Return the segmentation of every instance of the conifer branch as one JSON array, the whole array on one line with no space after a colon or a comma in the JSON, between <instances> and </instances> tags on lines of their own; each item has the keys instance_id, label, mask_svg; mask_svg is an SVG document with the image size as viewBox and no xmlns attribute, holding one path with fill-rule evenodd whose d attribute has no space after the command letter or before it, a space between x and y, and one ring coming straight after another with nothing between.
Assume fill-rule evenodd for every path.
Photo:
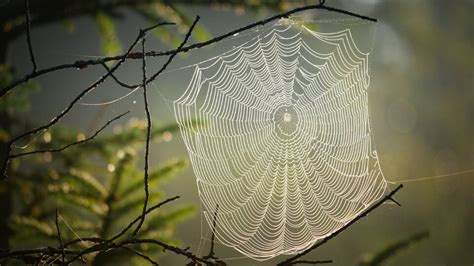
<instances>
[{"instance_id":1,"label":"conifer branch","mask_svg":"<svg viewBox=\"0 0 474 266\"><path fill-rule=\"evenodd\" d=\"M27 152L15 154L10 155L9 158L12 159L29 155L44 153L48 153L59 152L63 151L70 147L77 145L83 144L92 140L96 137L107 127L113 122L121 118L131 112L129 111L126 112L121 114L109 120L99 129L93 134L89 137L66 145L60 148L54 149L46 149Z\"/></svg>"}]
</instances>

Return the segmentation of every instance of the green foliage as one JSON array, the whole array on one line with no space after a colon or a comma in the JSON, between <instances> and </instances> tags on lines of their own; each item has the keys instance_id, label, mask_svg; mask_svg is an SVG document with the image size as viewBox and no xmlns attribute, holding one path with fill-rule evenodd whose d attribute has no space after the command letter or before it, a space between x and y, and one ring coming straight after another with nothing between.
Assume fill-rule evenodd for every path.
<instances>
[{"instance_id":1,"label":"green foliage","mask_svg":"<svg viewBox=\"0 0 474 266\"><path fill-rule=\"evenodd\" d=\"M405 238L389 244L380 250L374 253L365 255L359 264L361 266L374 266L381 265L390 259L394 257L399 253L410 248L415 244L429 237L429 231L423 231L411 235Z\"/></svg>"},{"instance_id":2,"label":"green foliage","mask_svg":"<svg viewBox=\"0 0 474 266\"><path fill-rule=\"evenodd\" d=\"M38 87L35 82L31 81L32 82L25 83L19 86L15 91L4 96L0 98L0 112L5 113L11 115L15 112L23 112L28 111L30 106L28 97L31 93L35 91ZM0 62L0 89L14 81L15 73L14 69L10 66Z\"/></svg>"},{"instance_id":3,"label":"green foliage","mask_svg":"<svg viewBox=\"0 0 474 266\"><path fill-rule=\"evenodd\" d=\"M104 12L97 12L95 19L97 29L99 33L99 37L101 41L100 47L102 52L104 56L113 56L121 53L122 47L117 35L114 22L110 16Z\"/></svg>"},{"instance_id":4,"label":"green foliage","mask_svg":"<svg viewBox=\"0 0 474 266\"><path fill-rule=\"evenodd\" d=\"M139 152L142 148L144 131L143 121L133 120L117 132L101 136L86 144L71 148L57 154L46 156L42 154L18 158L18 166L10 172L9 178L14 180L11 187L18 191L17 201L22 204L9 219L9 226L13 233L9 240L10 244L13 248L23 248L27 246L44 245L58 246L55 225L55 207L59 207L60 216L59 220L63 237L66 242L79 237L94 237L109 238L141 213L144 201L143 170L138 166L141 156ZM180 206L156 211L148 216L139 235L144 238L166 239L170 244L178 242L173 236L176 223L194 214L194 206ZM177 174L187 166L184 160L169 160L150 170L149 180L150 196L150 206L164 200L163 192L160 188L163 181ZM70 129L56 127L46 132L31 144L30 150L58 147L76 140L82 134ZM127 252L111 252L100 255L93 264L99 265L103 262L118 260L122 263L132 263L136 260L135 255ZM153 140L160 140L163 133L171 133L179 128L175 125L164 125L153 127ZM156 257L162 250L140 245L135 249Z\"/></svg>"}]
</instances>

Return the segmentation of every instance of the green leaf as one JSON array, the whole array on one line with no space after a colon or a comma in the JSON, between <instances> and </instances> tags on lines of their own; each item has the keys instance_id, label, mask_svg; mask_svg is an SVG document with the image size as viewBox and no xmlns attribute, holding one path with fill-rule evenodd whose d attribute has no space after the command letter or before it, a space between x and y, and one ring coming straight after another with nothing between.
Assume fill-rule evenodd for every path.
<instances>
[{"instance_id":1,"label":"green leaf","mask_svg":"<svg viewBox=\"0 0 474 266\"><path fill-rule=\"evenodd\" d=\"M55 236L55 232L51 226L36 219L28 217L16 216L12 216L9 220L8 224L11 229L19 233L26 234L26 235L30 234L35 236L39 235L47 238Z\"/></svg>"},{"instance_id":2,"label":"green leaf","mask_svg":"<svg viewBox=\"0 0 474 266\"><path fill-rule=\"evenodd\" d=\"M120 202L115 206L112 209L112 214L113 220L117 220L123 218L123 217L131 214L134 213L138 215L139 211L142 209L145 197L142 193L138 196L129 196L124 200ZM150 206L151 202L157 201L160 196L160 192L150 192L149 200L149 204Z\"/></svg>"},{"instance_id":3,"label":"green leaf","mask_svg":"<svg viewBox=\"0 0 474 266\"><path fill-rule=\"evenodd\" d=\"M104 186L93 176L89 173L85 171L81 171L73 168L71 168L69 173L61 175L58 181L64 184L71 186L77 193L94 199L101 200L106 196L107 192Z\"/></svg>"},{"instance_id":4,"label":"green leaf","mask_svg":"<svg viewBox=\"0 0 474 266\"><path fill-rule=\"evenodd\" d=\"M182 33L186 33L191 25L194 19L194 18L190 19L190 17L180 10L178 7L170 5L170 10L171 8L174 12L176 16L179 16L181 23L180 27L178 27ZM192 35L196 40L200 42L209 40L212 36L207 30L206 28L198 24L194 27L192 34Z\"/></svg>"},{"instance_id":5,"label":"green leaf","mask_svg":"<svg viewBox=\"0 0 474 266\"><path fill-rule=\"evenodd\" d=\"M73 33L75 30L75 26L73 22L69 19L65 19L60 22L62 22L61 24L68 34L69 33Z\"/></svg>"},{"instance_id":6,"label":"green leaf","mask_svg":"<svg viewBox=\"0 0 474 266\"><path fill-rule=\"evenodd\" d=\"M173 160L165 163L159 167L151 171L149 175L149 187L155 187L156 182L165 178L170 177L175 175L179 172L186 167L187 164L185 160ZM133 179L128 181L126 186L119 194L123 196L127 195L132 194L142 189L143 189L143 175L141 172L140 175L134 176Z\"/></svg>"},{"instance_id":7,"label":"green leaf","mask_svg":"<svg viewBox=\"0 0 474 266\"><path fill-rule=\"evenodd\" d=\"M421 241L429 237L429 231L421 231L423 232L416 233L408 237L395 242L388 245L382 249L372 254L365 255L359 264L361 266L374 266L383 264L384 262L398 254L398 253L411 247L416 243Z\"/></svg>"},{"instance_id":8,"label":"green leaf","mask_svg":"<svg viewBox=\"0 0 474 266\"><path fill-rule=\"evenodd\" d=\"M30 103L29 98L30 94L38 90L38 84L34 81L29 82L21 84L14 90L5 95L0 98L0 112L4 112L12 116L17 113L22 112L28 111L30 107ZM11 66L4 64L0 63L0 87L4 87L11 83L15 79L15 72Z\"/></svg>"},{"instance_id":9,"label":"green leaf","mask_svg":"<svg viewBox=\"0 0 474 266\"><path fill-rule=\"evenodd\" d=\"M118 192L121 189L122 183L125 178L134 174L137 172L135 168L135 159L133 155L129 153L125 153L123 158L118 161L116 169L113 176L109 180L110 183L108 187L109 187L108 199L109 203L117 200L118 196Z\"/></svg>"},{"instance_id":10,"label":"green leaf","mask_svg":"<svg viewBox=\"0 0 474 266\"><path fill-rule=\"evenodd\" d=\"M113 56L121 53L122 48L117 35L114 23L111 17L105 13L101 12L98 12L95 17L96 26L98 31L101 42L100 46L103 56Z\"/></svg>"},{"instance_id":11,"label":"green leaf","mask_svg":"<svg viewBox=\"0 0 474 266\"><path fill-rule=\"evenodd\" d=\"M170 211L165 212L161 212L158 214L151 217L147 220L146 224L142 233L144 235L151 233L155 231L159 231L167 229L167 227L174 226L178 222L190 217L195 213L195 206L185 206L183 207L177 208Z\"/></svg>"},{"instance_id":12,"label":"green leaf","mask_svg":"<svg viewBox=\"0 0 474 266\"><path fill-rule=\"evenodd\" d=\"M107 208L102 202L98 202L96 199L84 196L78 193L71 187L67 184L63 184L57 185L50 184L48 187L49 195L55 199L59 204L67 205L69 206L78 208L92 213L98 215L103 215Z\"/></svg>"}]
</instances>

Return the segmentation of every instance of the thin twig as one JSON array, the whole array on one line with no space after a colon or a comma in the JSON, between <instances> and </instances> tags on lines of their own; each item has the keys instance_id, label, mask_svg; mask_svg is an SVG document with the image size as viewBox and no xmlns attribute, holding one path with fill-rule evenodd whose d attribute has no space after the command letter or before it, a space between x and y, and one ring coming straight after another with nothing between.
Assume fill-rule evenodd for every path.
<instances>
[{"instance_id":1,"label":"thin twig","mask_svg":"<svg viewBox=\"0 0 474 266\"><path fill-rule=\"evenodd\" d=\"M310 5L301 7L279 14L273 16L266 19L255 22L246 26L229 32L222 35L209 40L203 42L190 45L179 50L179 52L187 52L191 50L204 47L223 40L224 39L231 37L238 33L260 26L262 26L268 23L282 18L286 18L293 14L312 9L321 9L329 11L334 12L340 13L359 18L365 20L376 22L377 19L358 14L341 9L324 6L324 3L321 3L317 5ZM154 53L147 54L147 56L162 56L171 54L176 51L169 51Z\"/></svg>"},{"instance_id":2,"label":"thin twig","mask_svg":"<svg viewBox=\"0 0 474 266\"><path fill-rule=\"evenodd\" d=\"M139 239L133 238L135 239L127 239L117 243L104 241L104 242L98 244L84 250L79 253L75 254L73 258L66 262L66 264L71 264L82 256L92 253L106 250L112 248L120 248L123 246L141 244L148 244L157 245L161 247L165 250L169 250L175 253L186 257L191 260L195 262L199 262L203 263L207 265L211 265L216 264L205 259L199 257L194 254L186 249L185 249L170 245L161 241L154 239Z\"/></svg>"},{"instance_id":3,"label":"thin twig","mask_svg":"<svg viewBox=\"0 0 474 266\"><path fill-rule=\"evenodd\" d=\"M194 21L193 22L184 38L184 39L181 43L178 48L171 53L167 61L163 65L160 70L159 70L146 81L146 85L147 84L153 81L162 73L166 70L167 66L171 63L174 58L182 49L187 42L191 35L195 27L200 19L200 16L196 16Z\"/></svg>"},{"instance_id":4,"label":"thin twig","mask_svg":"<svg viewBox=\"0 0 474 266\"><path fill-rule=\"evenodd\" d=\"M217 221L219 205L217 203L214 213L213 217L212 230L211 243L210 250L208 255L203 257L203 259L210 260L216 265L220 265L222 266L227 264L222 260L219 259L215 254L214 248L215 246L215 237L216 233Z\"/></svg>"},{"instance_id":5,"label":"thin twig","mask_svg":"<svg viewBox=\"0 0 474 266\"><path fill-rule=\"evenodd\" d=\"M150 208L144 213L143 213L132 221L120 232L111 238L109 241L113 241L122 236L136 223L146 215L154 210L159 208L163 205L170 202L180 198L180 196L175 196L175 197L167 199L167 200L161 202Z\"/></svg>"},{"instance_id":6,"label":"thin twig","mask_svg":"<svg viewBox=\"0 0 474 266\"><path fill-rule=\"evenodd\" d=\"M158 71L148 79L146 73L146 57L142 57L142 67L143 77L142 84L144 100L144 105L147 121L147 127L145 147L145 153L144 180L145 198L143 208L143 215L138 225L135 229L131 236L132 238L136 236L144 222L146 216L145 213L147 208L149 197L148 181L149 155L149 149L151 137L151 130L152 122L151 115L149 110L149 106L147 92L147 84L157 78L167 67L172 61L178 52L173 53L175 54L170 55L168 59ZM184 39L176 51L177 51L184 46L190 37L193 30L200 18L201 17L197 16L193 23L190 27ZM145 37L142 43L142 53L145 54Z\"/></svg>"},{"instance_id":7,"label":"thin twig","mask_svg":"<svg viewBox=\"0 0 474 266\"><path fill-rule=\"evenodd\" d=\"M142 62L142 70L143 84L142 82L143 89L144 107L146 115L147 123L146 134L144 162L144 184L145 196L142 213L142 217L140 220L138 225L133 232L131 236L133 238L136 236L144 222L146 216L145 213L147 209L149 198L149 186L148 182L149 176L149 154L151 134L152 121L149 106L147 91L147 84L146 61L146 57L143 57ZM145 53L145 49L146 38L143 38L142 43L142 53Z\"/></svg>"},{"instance_id":8,"label":"thin twig","mask_svg":"<svg viewBox=\"0 0 474 266\"><path fill-rule=\"evenodd\" d=\"M191 50L207 46L233 36L234 34L239 33L258 26L261 26L273 21L290 16L290 15L304 11L315 9L320 9L343 14L359 18L365 20L376 22L377 19L336 8L325 6L323 2L317 5L310 5L297 8L248 25L230 32L203 42L172 50L161 52L152 51L145 54L145 56L154 56L152 57L171 55L175 53L180 53L187 52ZM11 83L0 90L0 98L17 86L31 79L51 72L72 68L77 69L81 69L92 65L96 65L111 61L119 60L123 58L141 59L144 55L140 53L132 53L128 54L109 57L103 57L98 59L83 61L85 60L80 60L73 63L65 64L39 70L34 73L25 76Z\"/></svg>"},{"instance_id":9,"label":"thin twig","mask_svg":"<svg viewBox=\"0 0 474 266\"><path fill-rule=\"evenodd\" d=\"M65 265L65 257L66 257L64 249L64 243L61 235L59 223L58 219L59 213L59 211L57 207L56 208L55 223L57 232L58 240L60 244L61 255L61 259L62 265Z\"/></svg>"},{"instance_id":10,"label":"thin twig","mask_svg":"<svg viewBox=\"0 0 474 266\"><path fill-rule=\"evenodd\" d=\"M199 262L203 263L207 265L214 265L215 263L199 257L194 254L186 249L182 248L179 248L165 243L155 239L128 239L116 244L119 246L125 245L146 244L151 244L160 246L165 250L169 250L175 253L186 257L194 262Z\"/></svg>"},{"instance_id":11,"label":"thin twig","mask_svg":"<svg viewBox=\"0 0 474 266\"><path fill-rule=\"evenodd\" d=\"M141 257L149 262L153 265L159 265L159 264L148 256L140 252L126 246L121 246L120 248L128 251L132 253Z\"/></svg>"},{"instance_id":12,"label":"thin twig","mask_svg":"<svg viewBox=\"0 0 474 266\"><path fill-rule=\"evenodd\" d=\"M215 233L217 222L217 218L219 205L217 203L213 218L212 231L211 240L211 244L209 252L209 254L203 258L215 258L214 246L215 242Z\"/></svg>"},{"instance_id":13,"label":"thin twig","mask_svg":"<svg viewBox=\"0 0 474 266\"><path fill-rule=\"evenodd\" d=\"M65 249L63 250L51 247L41 247L43 248L28 249L13 251L6 251L0 252L0 260L3 259L14 258L39 254L46 254L55 255L53 254L59 255L63 253L64 252L65 254L72 255L78 254L82 251L78 250Z\"/></svg>"},{"instance_id":14,"label":"thin twig","mask_svg":"<svg viewBox=\"0 0 474 266\"><path fill-rule=\"evenodd\" d=\"M316 249L348 228L362 218L380 206L386 201L391 199L403 186L402 183L392 191L379 200L374 204L362 212L349 222L339 229L321 240L308 249L289 258L277 264L278 266L287 265L292 265L294 261L295 261L301 257Z\"/></svg>"},{"instance_id":15,"label":"thin twig","mask_svg":"<svg viewBox=\"0 0 474 266\"><path fill-rule=\"evenodd\" d=\"M73 146L85 143L92 140L99 135L100 131L101 132L108 126L113 122L121 118L131 112L129 111L126 112L121 114L111 119L106 123L92 135L89 137L85 139L74 142L66 145L60 148L54 149L46 149L27 152L16 154L10 155L9 158L12 159L23 156L42 153L51 152L59 152L63 151L72 146Z\"/></svg>"},{"instance_id":16,"label":"thin twig","mask_svg":"<svg viewBox=\"0 0 474 266\"><path fill-rule=\"evenodd\" d=\"M119 80L118 77L117 77L113 74L111 74L111 76L116 82L118 84L122 87L128 88L131 89L137 89L138 86L133 86L125 83ZM108 71L110 71L110 69L107 65L106 63L102 63L101 65Z\"/></svg>"},{"instance_id":17,"label":"thin twig","mask_svg":"<svg viewBox=\"0 0 474 266\"><path fill-rule=\"evenodd\" d=\"M31 29L30 17L29 2L28 0L25 0L25 4L26 24L26 31L28 48L29 50L30 60L33 66L32 74L36 73L37 67L37 66L32 46L30 33Z\"/></svg>"}]
</instances>

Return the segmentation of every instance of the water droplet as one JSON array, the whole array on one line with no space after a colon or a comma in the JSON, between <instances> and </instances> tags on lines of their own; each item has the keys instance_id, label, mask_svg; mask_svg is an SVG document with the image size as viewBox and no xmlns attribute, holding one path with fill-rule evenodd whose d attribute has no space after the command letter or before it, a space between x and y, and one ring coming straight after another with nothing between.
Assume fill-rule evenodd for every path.
<instances>
[{"instance_id":1,"label":"water droplet","mask_svg":"<svg viewBox=\"0 0 474 266\"><path fill-rule=\"evenodd\" d=\"M115 170L115 166L112 164L108 164L107 168L109 172L114 172Z\"/></svg>"}]
</instances>

